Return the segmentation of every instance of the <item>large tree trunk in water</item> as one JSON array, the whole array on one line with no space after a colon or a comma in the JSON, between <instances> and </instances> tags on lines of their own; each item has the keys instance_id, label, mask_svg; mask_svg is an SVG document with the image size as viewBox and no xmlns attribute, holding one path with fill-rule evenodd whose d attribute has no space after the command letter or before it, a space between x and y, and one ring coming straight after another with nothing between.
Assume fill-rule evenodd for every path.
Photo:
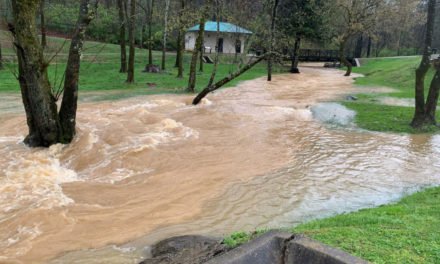
<instances>
[{"instance_id":1,"label":"large tree trunk in water","mask_svg":"<svg viewBox=\"0 0 440 264\"><path fill-rule=\"evenodd\" d=\"M94 7L90 7L89 0L82 0L80 6L79 17L74 35L72 39L65 73L64 92L59 115L62 129L63 132L60 141L63 143L70 143L75 135L77 105L78 97L78 88L81 52L82 52L85 39L85 35L87 27L94 18L97 5L97 1Z\"/></svg>"},{"instance_id":2,"label":"large tree trunk in water","mask_svg":"<svg viewBox=\"0 0 440 264\"><path fill-rule=\"evenodd\" d=\"M163 42L162 59L162 63L161 67L163 71L164 70L166 69L166 59L167 43L168 25L168 19L170 3L170 0L165 0L165 7L164 26Z\"/></svg>"},{"instance_id":3,"label":"large tree trunk in water","mask_svg":"<svg viewBox=\"0 0 440 264\"><path fill-rule=\"evenodd\" d=\"M120 58L121 62L120 69L120 73L126 73L127 71L127 65L126 44L126 1L124 0L118 0L119 19L120 27L119 37L120 51Z\"/></svg>"},{"instance_id":4,"label":"large tree trunk in water","mask_svg":"<svg viewBox=\"0 0 440 264\"><path fill-rule=\"evenodd\" d=\"M41 37L41 44L43 49L45 49L47 45L46 34L45 13L44 15L45 4L45 0L42 0L40 6L40 19Z\"/></svg>"},{"instance_id":5,"label":"large tree trunk in water","mask_svg":"<svg viewBox=\"0 0 440 264\"><path fill-rule=\"evenodd\" d=\"M267 80L270 81L272 80L272 74L273 54L275 34L275 24L276 20L277 8L279 1L280 0L275 0L272 12L271 22L270 35L270 42L269 55L267 63Z\"/></svg>"},{"instance_id":6,"label":"large tree trunk in water","mask_svg":"<svg viewBox=\"0 0 440 264\"><path fill-rule=\"evenodd\" d=\"M202 99L208 94L220 88L231 81L238 77L253 67L266 58L267 54L265 54L253 62L240 69L236 72L227 77L224 78L213 85L207 87L198 94L195 99L194 99L192 104L195 105L199 104Z\"/></svg>"},{"instance_id":7,"label":"large tree trunk in water","mask_svg":"<svg viewBox=\"0 0 440 264\"><path fill-rule=\"evenodd\" d=\"M190 92L194 92L196 83L196 69L198 57L198 53L199 53L201 49L204 32L205 25L205 21L204 14L203 14L201 19L200 20L200 24L198 34L196 41L196 46L194 47L190 68L190 73L187 91Z\"/></svg>"},{"instance_id":8,"label":"large tree trunk in water","mask_svg":"<svg viewBox=\"0 0 440 264\"><path fill-rule=\"evenodd\" d=\"M345 56L345 49L346 41L348 40L344 40L340 43L339 52L340 62L347 67L347 70L344 76L350 76L352 72L352 65L347 59Z\"/></svg>"},{"instance_id":9,"label":"large tree trunk in water","mask_svg":"<svg viewBox=\"0 0 440 264\"><path fill-rule=\"evenodd\" d=\"M419 66L416 71L415 97L415 111L411 126L415 128L420 128L425 125L426 120L425 109L424 85L424 81L427 73L430 67L431 46L432 46L433 33L435 18L435 8L436 0L430 0L428 6L428 10L427 27L422 60Z\"/></svg>"},{"instance_id":10,"label":"large tree trunk in water","mask_svg":"<svg viewBox=\"0 0 440 264\"><path fill-rule=\"evenodd\" d=\"M131 0L130 3L130 7L129 28L129 57L128 64L127 83L133 83L134 81L135 56L135 26L136 4L136 0Z\"/></svg>"},{"instance_id":11,"label":"large tree trunk in water","mask_svg":"<svg viewBox=\"0 0 440 264\"><path fill-rule=\"evenodd\" d=\"M20 85L24 107L26 114L29 133L25 139L25 143L32 147L46 147L58 143L61 129L57 111L57 106L48 80L47 71L47 65L43 57L43 51L36 31L35 16L41 1L26 1L12 0L13 15L15 28L11 25L10 29L14 36L14 44L16 47L19 73L18 78Z\"/></svg>"},{"instance_id":12,"label":"large tree trunk in water","mask_svg":"<svg viewBox=\"0 0 440 264\"><path fill-rule=\"evenodd\" d=\"M299 62L299 56L301 41L301 37L299 36L297 36L295 41L294 52L292 59L292 63L290 72L293 73L297 74L300 73L298 66Z\"/></svg>"}]
</instances>

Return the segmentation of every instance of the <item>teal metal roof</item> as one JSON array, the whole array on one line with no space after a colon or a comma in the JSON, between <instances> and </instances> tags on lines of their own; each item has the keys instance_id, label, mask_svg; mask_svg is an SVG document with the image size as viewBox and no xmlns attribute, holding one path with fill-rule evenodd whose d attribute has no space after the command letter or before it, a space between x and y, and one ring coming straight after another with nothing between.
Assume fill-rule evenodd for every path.
<instances>
[{"instance_id":1,"label":"teal metal roof","mask_svg":"<svg viewBox=\"0 0 440 264\"><path fill-rule=\"evenodd\" d=\"M235 33L248 34L252 34L252 32L248 30L233 24L225 22L220 22L220 32L227 33ZM216 32L217 30L217 22L211 21L209 21L205 23L205 31L208 32ZM192 27L188 30L190 32L199 31L199 27L200 25L199 24Z\"/></svg>"}]
</instances>

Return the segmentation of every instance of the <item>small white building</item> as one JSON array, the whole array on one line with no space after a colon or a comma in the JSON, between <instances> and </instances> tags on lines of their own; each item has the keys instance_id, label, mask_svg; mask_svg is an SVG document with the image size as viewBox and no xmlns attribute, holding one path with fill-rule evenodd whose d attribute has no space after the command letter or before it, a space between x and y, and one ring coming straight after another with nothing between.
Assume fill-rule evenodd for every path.
<instances>
[{"instance_id":1,"label":"small white building","mask_svg":"<svg viewBox=\"0 0 440 264\"><path fill-rule=\"evenodd\" d=\"M244 53L245 43L252 32L246 29L240 27L231 23L221 22L220 25L220 33L218 47L220 53L232 54L239 53ZM204 45L206 53L215 52L217 45L216 41L217 37L217 22L209 21L205 23ZM199 29L199 25L196 25L188 30L185 36L185 48L188 52L194 50Z\"/></svg>"}]
</instances>

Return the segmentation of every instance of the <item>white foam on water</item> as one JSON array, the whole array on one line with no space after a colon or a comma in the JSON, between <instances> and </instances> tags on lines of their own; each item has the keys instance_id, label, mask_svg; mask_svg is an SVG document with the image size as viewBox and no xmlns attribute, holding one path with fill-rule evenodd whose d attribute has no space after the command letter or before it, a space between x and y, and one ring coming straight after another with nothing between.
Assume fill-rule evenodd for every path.
<instances>
[{"instance_id":1,"label":"white foam on water","mask_svg":"<svg viewBox=\"0 0 440 264\"><path fill-rule=\"evenodd\" d=\"M206 98L203 98L200 103L200 105L205 106L209 106L213 105L213 102Z\"/></svg>"},{"instance_id":2,"label":"white foam on water","mask_svg":"<svg viewBox=\"0 0 440 264\"><path fill-rule=\"evenodd\" d=\"M150 173L154 171L153 169L147 169L140 171L136 171L125 168L119 168L115 170L110 174L106 175L104 175L101 177L93 179L94 182L106 183L113 184L118 183L126 179L137 176L141 175L145 175Z\"/></svg>"},{"instance_id":3,"label":"white foam on water","mask_svg":"<svg viewBox=\"0 0 440 264\"><path fill-rule=\"evenodd\" d=\"M199 134L197 131L183 125L183 124L172 119L167 118L161 121L149 131L145 133L140 135L136 135L136 138L131 138L138 141L137 144L130 144L129 148L136 152L142 151L148 148L154 148L162 144L166 144L172 142L194 138L198 138Z\"/></svg>"},{"instance_id":4,"label":"white foam on water","mask_svg":"<svg viewBox=\"0 0 440 264\"><path fill-rule=\"evenodd\" d=\"M350 124L353 120L357 112L350 110L341 104L335 103L321 103L312 107L311 112L313 113L313 117L321 122L326 123L346 126Z\"/></svg>"},{"instance_id":5,"label":"white foam on water","mask_svg":"<svg viewBox=\"0 0 440 264\"><path fill-rule=\"evenodd\" d=\"M12 137L0 137L0 143L2 143L13 142L18 143L24 140L24 138L20 136L18 137L14 137L10 136Z\"/></svg>"},{"instance_id":6,"label":"white foam on water","mask_svg":"<svg viewBox=\"0 0 440 264\"><path fill-rule=\"evenodd\" d=\"M146 103L136 104L129 106L119 108L108 111L109 113L124 114L131 111L136 111L146 109L151 109L159 106L160 105L152 102L144 102Z\"/></svg>"},{"instance_id":7,"label":"white foam on water","mask_svg":"<svg viewBox=\"0 0 440 264\"><path fill-rule=\"evenodd\" d=\"M162 99L159 99L155 100L150 101L157 106L165 106L182 107L186 105L183 103L178 102L171 100Z\"/></svg>"},{"instance_id":8,"label":"white foam on water","mask_svg":"<svg viewBox=\"0 0 440 264\"><path fill-rule=\"evenodd\" d=\"M19 154L13 153L14 157L10 162L4 173L4 177L0 177L0 221L5 217L4 214L13 210L28 210L32 208L50 209L54 207L67 205L74 201L64 194L60 185L64 183L78 181L77 175L74 171L64 167L60 163L59 157L64 145L58 144L48 149L31 150L25 154Z\"/></svg>"},{"instance_id":9,"label":"white foam on water","mask_svg":"<svg viewBox=\"0 0 440 264\"><path fill-rule=\"evenodd\" d=\"M7 249L12 246L14 247L13 251L16 256L20 256L24 254L29 251L32 247L32 240L41 235L42 233L39 227L39 224L35 224L32 226L18 226L17 230L13 230L8 234L8 238L0 240L0 250L4 253L2 254L7 254L9 250ZM0 255L0 260L2 259L6 260L10 257Z\"/></svg>"},{"instance_id":10,"label":"white foam on water","mask_svg":"<svg viewBox=\"0 0 440 264\"><path fill-rule=\"evenodd\" d=\"M293 108L289 107L273 106L269 107L266 107L266 114L270 115L271 118L292 118L292 116L295 120L302 121L308 121L312 120L312 114L310 110L302 108L298 109Z\"/></svg>"}]
</instances>

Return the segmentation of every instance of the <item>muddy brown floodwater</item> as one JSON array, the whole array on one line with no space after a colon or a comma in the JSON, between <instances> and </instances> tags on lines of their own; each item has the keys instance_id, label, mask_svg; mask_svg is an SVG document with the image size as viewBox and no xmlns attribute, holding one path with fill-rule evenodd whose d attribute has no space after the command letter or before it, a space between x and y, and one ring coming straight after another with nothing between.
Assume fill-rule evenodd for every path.
<instances>
[{"instance_id":1,"label":"muddy brown floodwater","mask_svg":"<svg viewBox=\"0 0 440 264\"><path fill-rule=\"evenodd\" d=\"M342 77L339 71L304 67L302 75L279 75L269 84L263 78L244 82L237 87L214 93L198 107L190 106L191 97L170 95L151 96L111 102L84 102L80 104L78 116L78 137L68 146L56 145L48 149L30 149L21 144L27 130L17 95L4 101L0 131L0 263L135 263L144 257L151 243L169 236L193 233L221 236L237 230L253 230L257 228L290 226L311 219L386 203L422 187L440 184L440 137L430 135L400 135L365 132L355 128L337 127L314 120L311 108L321 102L334 100L354 90L351 79Z\"/></svg>"}]
</instances>

